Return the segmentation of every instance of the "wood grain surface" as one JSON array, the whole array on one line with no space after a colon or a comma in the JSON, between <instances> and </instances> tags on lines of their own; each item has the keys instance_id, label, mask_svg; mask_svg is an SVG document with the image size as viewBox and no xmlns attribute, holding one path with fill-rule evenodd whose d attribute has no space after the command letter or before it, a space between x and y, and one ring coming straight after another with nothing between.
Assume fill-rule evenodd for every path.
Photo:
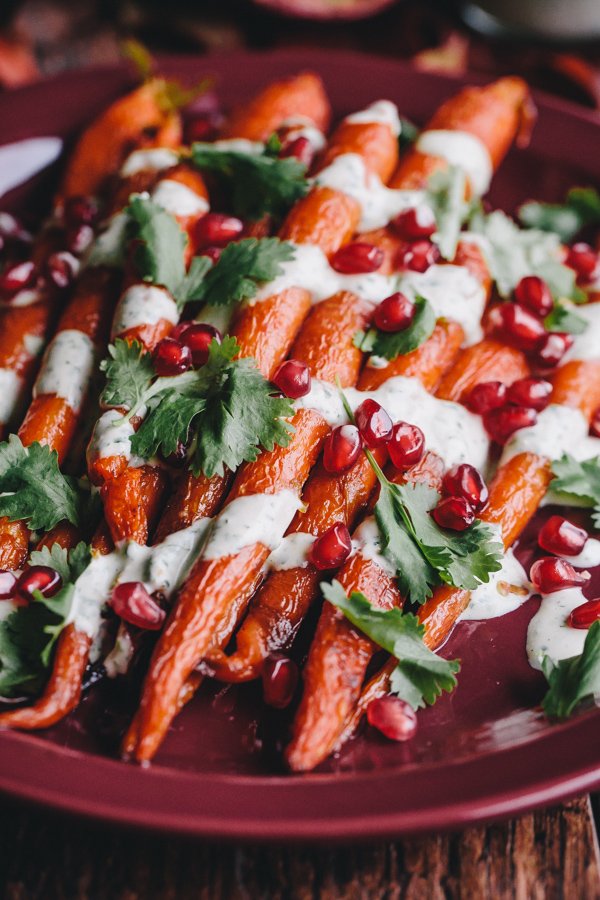
<instances>
[{"instance_id":1,"label":"wood grain surface","mask_svg":"<svg viewBox=\"0 0 600 900\"><path fill-rule=\"evenodd\" d=\"M596 839L589 799L585 797L550 809L526 815L510 822L469 829L459 834L336 847L224 845L122 830L116 827L63 817L48 811L24 807L14 801L0 798L0 899L5 900L343 900L493 900L598 900L600 896Z\"/></svg>"}]
</instances>

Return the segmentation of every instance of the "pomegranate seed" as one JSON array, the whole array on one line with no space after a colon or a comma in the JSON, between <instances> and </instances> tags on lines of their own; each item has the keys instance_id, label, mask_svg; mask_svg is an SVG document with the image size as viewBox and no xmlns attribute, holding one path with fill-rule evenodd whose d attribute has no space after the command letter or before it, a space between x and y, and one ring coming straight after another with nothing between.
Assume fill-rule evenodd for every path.
<instances>
[{"instance_id":1,"label":"pomegranate seed","mask_svg":"<svg viewBox=\"0 0 600 900\"><path fill-rule=\"evenodd\" d=\"M214 112L206 112L208 113L196 116L185 123L185 138L184 143L188 145L198 141L203 142L213 140L216 136L221 119L220 113Z\"/></svg>"},{"instance_id":2,"label":"pomegranate seed","mask_svg":"<svg viewBox=\"0 0 600 900\"><path fill-rule=\"evenodd\" d=\"M599 273L600 263L600 259L598 255L590 245L584 242L577 242L569 248L565 262L567 266L573 268L577 273L577 281L583 284L587 284L594 280Z\"/></svg>"},{"instance_id":3,"label":"pomegranate seed","mask_svg":"<svg viewBox=\"0 0 600 900\"><path fill-rule=\"evenodd\" d=\"M355 463L360 455L362 448L362 440L359 430L354 425L349 424L333 428L325 443L323 457L323 464L326 470L333 474L341 474L349 470Z\"/></svg>"},{"instance_id":4,"label":"pomegranate seed","mask_svg":"<svg viewBox=\"0 0 600 900\"><path fill-rule=\"evenodd\" d=\"M591 421L590 430L591 435L596 437L600 437L600 406L594 413Z\"/></svg>"},{"instance_id":5,"label":"pomegranate seed","mask_svg":"<svg viewBox=\"0 0 600 900\"><path fill-rule=\"evenodd\" d=\"M582 552L589 536L585 530L575 525L568 520L558 515L551 516L541 529L538 536L539 547L547 551L562 556L575 556Z\"/></svg>"},{"instance_id":6,"label":"pomegranate seed","mask_svg":"<svg viewBox=\"0 0 600 900\"><path fill-rule=\"evenodd\" d=\"M181 341L181 337L186 330L196 324L193 320L184 320L177 324L171 333L170 337L177 340Z\"/></svg>"},{"instance_id":7,"label":"pomegranate seed","mask_svg":"<svg viewBox=\"0 0 600 900\"><path fill-rule=\"evenodd\" d=\"M204 365L207 361L209 356L209 347L212 340L216 340L219 344L223 341L220 332L212 326L207 324L197 324L193 323L184 328L180 335L180 341L184 346L189 348L191 352L193 365L197 367Z\"/></svg>"},{"instance_id":8,"label":"pomegranate seed","mask_svg":"<svg viewBox=\"0 0 600 900\"><path fill-rule=\"evenodd\" d=\"M384 252L380 247L366 242L353 242L342 247L335 253L331 261L331 265L336 271L346 274L357 274L374 272L380 267L384 259Z\"/></svg>"},{"instance_id":9,"label":"pomegranate seed","mask_svg":"<svg viewBox=\"0 0 600 900\"><path fill-rule=\"evenodd\" d=\"M315 150L309 139L302 135L292 140L284 142L281 149L278 154L280 158L287 158L294 157L309 169L315 155Z\"/></svg>"},{"instance_id":10,"label":"pomegranate seed","mask_svg":"<svg viewBox=\"0 0 600 900\"><path fill-rule=\"evenodd\" d=\"M66 234L66 241L67 249L76 255L80 255L86 251L92 243L94 238L94 233L93 228L89 225L84 223L78 226L68 228Z\"/></svg>"},{"instance_id":11,"label":"pomegranate seed","mask_svg":"<svg viewBox=\"0 0 600 900\"><path fill-rule=\"evenodd\" d=\"M388 445L389 454L393 464L399 469L407 469L421 460L425 451L425 435L418 426L403 421L394 425L391 439Z\"/></svg>"},{"instance_id":12,"label":"pomegranate seed","mask_svg":"<svg viewBox=\"0 0 600 900\"><path fill-rule=\"evenodd\" d=\"M469 394L466 400L466 405L472 412L480 415L484 415L493 410L502 407L506 401L506 387L502 382L496 381L475 385Z\"/></svg>"},{"instance_id":13,"label":"pomegranate seed","mask_svg":"<svg viewBox=\"0 0 600 900\"><path fill-rule=\"evenodd\" d=\"M25 244L30 244L34 241L32 235L26 231L21 222L8 212L0 212L0 239L2 239L0 246L5 242L15 242Z\"/></svg>"},{"instance_id":14,"label":"pomegranate seed","mask_svg":"<svg viewBox=\"0 0 600 900\"><path fill-rule=\"evenodd\" d=\"M277 709L281 709L287 706L292 699L298 682L298 667L293 661L281 653L272 653L265 661L262 674L263 690L263 697L266 704Z\"/></svg>"},{"instance_id":15,"label":"pomegranate seed","mask_svg":"<svg viewBox=\"0 0 600 900\"><path fill-rule=\"evenodd\" d=\"M441 527L451 529L457 531L463 531L471 525L475 520L475 514L468 501L463 497L452 496L441 500L433 510L432 515L437 524Z\"/></svg>"},{"instance_id":16,"label":"pomegranate seed","mask_svg":"<svg viewBox=\"0 0 600 900\"><path fill-rule=\"evenodd\" d=\"M30 260L16 264L9 269L3 271L0 275L0 291L9 295L13 295L19 291L33 286L36 284L39 274L37 266Z\"/></svg>"},{"instance_id":17,"label":"pomegranate seed","mask_svg":"<svg viewBox=\"0 0 600 900\"><path fill-rule=\"evenodd\" d=\"M216 265L221 255L222 249L223 248L212 246L211 247L207 247L201 250L198 255L203 256L210 258L214 265Z\"/></svg>"},{"instance_id":18,"label":"pomegranate seed","mask_svg":"<svg viewBox=\"0 0 600 900\"><path fill-rule=\"evenodd\" d=\"M46 272L50 280L60 289L64 289L72 283L79 270L79 261L72 254L67 251L60 251L50 255L46 264Z\"/></svg>"},{"instance_id":19,"label":"pomegranate seed","mask_svg":"<svg viewBox=\"0 0 600 900\"><path fill-rule=\"evenodd\" d=\"M38 590L45 597L50 597L56 594L62 586L63 582L61 577L57 571L47 566L39 565L29 567L19 578L17 582L17 592L26 599L32 599L34 591Z\"/></svg>"},{"instance_id":20,"label":"pomegranate seed","mask_svg":"<svg viewBox=\"0 0 600 900\"><path fill-rule=\"evenodd\" d=\"M310 392L311 386L311 377L310 370L307 364L299 360L293 359L284 362L279 365L272 376L272 380L277 387L288 397L292 399L297 399L306 395Z\"/></svg>"},{"instance_id":21,"label":"pomegranate seed","mask_svg":"<svg viewBox=\"0 0 600 900\"><path fill-rule=\"evenodd\" d=\"M127 582L118 585L114 588L110 604L117 615L125 621L131 624L147 630L156 630L160 628L166 616L165 612L148 592L141 582Z\"/></svg>"},{"instance_id":22,"label":"pomegranate seed","mask_svg":"<svg viewBox=\"0 0 600 900\"><path fill-rule=\"evenodd\" d=\"M507 392L507 398L508 402L517 406L522 406L534 409L539 412L545 409L549 403L553 388L552 384L544 379L532 377L526 377L515 382L508 387Z\"/></svg>"},{"instance_id":23,"label":"pomegranate seed","mask_svg":"<svg viewBox=\"0 0 600 900\"><path fill-rule=\"evenodd\" d=\"M507 303L496 308L490 316L490 321L501 334L506 342L515 348L527 351L534 350L540 345L547 333L542 320L525 307L518 303Z\"/></svg>"},{"instance_id":24,"label":"pomegranate seed","mask_svg":"<svg viewBox=\"0 0 600 900\"><path fill-rule=\"evenodd\" d=\"M408 209L400 213L392 220L390 224L392 228L400 237L406 241L412 241L421 238L428 238L432 236L437 229L435 217L432 210L426 206L421 206Z\"/></svg>"},{"instance_id":25,"label":"pomegranate seed","mask_svg":"<svg viewBox=\"0 0 600 900\"><path fill-rule=\"evenodd\" d=\"M579 586L585 584L587 580L584 576L578 573L568 561L555 557L544 557L533 564L530 571L530 578L536 591L545 594L556 592L567 588Z\"/></svg>"},{"instance_id":26,"label":"pomegranate seed","mask_svg":"<svg viewBox=\"0 0 600 900\"><path fill-rule=\"evenodd\" d=\"M399 268L423 273L432 265L438 262L441 257L438 246L430 241L423 239L408 243L401 248L396 257L396 266Z\"/></svg>"},{"instance_id":27,"label":"pomegranate seed","mask_svg":"<svg viewBox=\"0 0 600 900\"><path fill-rule=\"evenodd\" d=\"M177 375L186 371L192 365L192 353L189 347L170 337L166 337L159 342L154 351L153 358L153 362L156 373L161 377L168 377Z\"/></svg>"},{"instance_id":28,"label":"pomegranate seed","mask_svg":"<svg viewBox=\"0 0 600 900\"><path fill-rule=\"evenodd\" d=\"M552 332L547 334L538 347L536 351L530 358L532 365L537 368L542 369L555 367L560 362L567 351L573 345L574 337L568 333Z\"/></svg>"},{"instance_id":29,"label":"pomegranate seed","mask_svg":"<svg viewBox=\"0 0 600 900\"><path fill-rule=\"evenodd\" d=\"M416 309L415 304L401 292L396 292L383 300L375 310L374 319L374 324L379 330L387 332L397 332L405 330L411 325L415 315Z\"/></svg>"},{"instance_id":30,"label":"pomegranate seed","mask_svg":"<svg viewBox=\"0 0 600 900\"><path fill-rule=\"evenodd\" d=\"M478 469L469 464L460 464L447 471L443 479L443 487L446 493L452 496L465 498L473 510L478 513L486 504L489 496L488 489L482 476Z\"/></svg>"},{"instance_id":31,"label":"pomegranate seed","mask_svg":"<svg viewBox=\"0 0 600 900\"><path fill-rule=\"evenodd\" d=\"M393 431L393 424L390 417L377 401L369 398L361 403L355 412L356 424L365 443L371 448L375 448L390 441Z\"/></svg>"},{"instance_id":32,"label":"pomegranate seed","mask_svg":"<svg viewBox=\"0 0 600 900\"><path fill-rule=\"evenodd\" d=\"M531 408L516 406L507 406L487 412L483 418L484 427L491 438L501 444L505 444L516 431L536 424L537 412Z\"/></svg>"},{"instance_id":33,"label":"pomegranate seed","mask_svg":"<svg viewBox=\"0 0 600 900\"><path fill-rule=\"evenodd\" d=\"M194 234L195 241L197 246L206 248L211 247L223 247L240 235L243 230L243 222L237 217L216 213L208 213L200 218L195 227Z\"/></svg>"},{"instance_id":34,"label":"pomegranate seed","mask_svg":"<svg viewBox=\"0 0 600 900\"><path fill-rule=\"evenodd\" d=\"M392 696L385 696L371 701L367 708L367 718L369 723L391 740L400 741L407 741L413 737L417 729L417 717L415 712L409 704L398 697Z\"/></svg>"},{"instance_id":35,"label":"pomegranate seed","mask_svg":"<svg viewBox=\"0 0 600 900\"><path fill-rule=\"evenodd\" d=\"M567 619L569 626L576 629L588 629L596 620L600 619L600 599L591 600L572 610Z\"/></svg>"},{"instance_id":36,"label":"pomegranate seed","mask_svg":"<svg viewBox=\"0 0 600 900\"><path fill-rule=\"evenodd\" d=\"M554 301L549 287L545 281L538 276L525 276L519 282L514 291L516 299L519 303L532 311L542 318L550 314L554 307Z\"/></svg>"},{"instance_id":37,"label":"pomegranate seed","mask_svg":"<svg viewBox=\"0 0 600 900\"><path fill-rule=\"evenodd\" d=\"M76 228L82 224L93 225L98 221L99 215L99 209L96 203L89 197L79 195L71 197L66 201L64 209L64 220L67 227Z\"/></svg>"},{"instance_id":38,"label":"pomegranate seed","mask_svg":"<svg viewBox=\"0 0 600 900\"><path fill-rule=\"evenodd\" d=\"M315 540L310 549L309 559L320 570L335 568L341 565L350 555L352 548L351 538L347 526L342 522L337 522L322 535Z\"/></svg>"},{"instance_id":39,"label":"pomegranate seed","mask_svg":"<svg viewBox=\"0 0 600 900\"><path fill-rule=\"evenodd\" d=\"M17 579L12 571L4 570L0 570L0 600L6 600L12 598L15 594L17 590Z\"/></svg>"}]
</instances>

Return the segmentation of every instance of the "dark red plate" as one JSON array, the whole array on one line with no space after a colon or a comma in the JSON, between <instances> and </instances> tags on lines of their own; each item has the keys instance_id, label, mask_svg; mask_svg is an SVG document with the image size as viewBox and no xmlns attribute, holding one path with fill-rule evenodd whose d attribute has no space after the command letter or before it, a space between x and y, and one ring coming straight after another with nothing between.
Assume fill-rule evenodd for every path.
<instances>
[{"instance_id":1,"label":"dark red plate","mask_svg":"<svg viewBox=\"0 0 600 900\"><path fill-rule=\"evenodd\" d=\"M256 684L223 690L206 683L176 721L152 767L143 770L114 759L118 738L126 720L129 699L115 695L115 685L90 689L76 714L40 735L0 732L0 789L24 798L94 817L205 836L258 839L361 839L459 827L556 801L600 784L600 710L592 709L563 724L549 724L538 711L545 685L542 676L530 669L525 656L525 631L537 601L533 600L504 618L478 623L466 623L456 628L443 653L463 660L458 689L421 713L418 736L406 745L389 742L368 727L314 774L290 777L279 770L279 751L287 713L263 710ZM191 82L210 71L216 75L218 93L226 107L244 100L271 79L310 67L322 74L336 113L344 114L384 96L397 102L402 114L422 124L441 101L454 93L465 81L416 72L401 63L352 54L310 50L164 60L164 71ZM547 97L538 97L539 117L529 149L511 151L494 183L490 201L509 211L529 197L557 201L571 185L600 183L600 123L593 115ZM58 135L69 140L99 111L128 87L132 80L123 67L67 73L26 89L0 95L1 143L35 136ZM0 208L28 210L38 196L47 196L57 172L50 172L0 201Z\"/></svg>"}]
</instances>

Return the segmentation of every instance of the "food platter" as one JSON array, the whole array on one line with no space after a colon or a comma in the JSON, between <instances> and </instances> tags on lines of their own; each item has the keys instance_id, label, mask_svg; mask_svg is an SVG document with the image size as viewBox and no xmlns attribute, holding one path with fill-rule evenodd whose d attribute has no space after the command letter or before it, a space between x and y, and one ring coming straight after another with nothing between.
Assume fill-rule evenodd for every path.
<instances>
[{"instance_id":1,"label":"food platter","mask_svg":"<svg viewBox=\"0 0 600 900\"><path fill-rule=\"evenodd\" d=\"M261 715L260 690L253 684L224 690L205 684L179 718L150 768L140 768L117 761L113 751L128 712L120 698L101 688L89 691L76 714L38 736L0 732L0 788L21 797L98 818L204 836L261 839L344 839L406 834L454 827L511 814L580 792L600 783L600 712L588 710L562 725L549 724L537 709L545 688L542 676L529 668L524 652L526 624L537 606L534 598L504 618L459 624L442 653L463 660L459 687L421 715L418 736L408 744L393 744L368 728L346 746L340 754L309 775L289 776L278 767L278 742L286 724L286 712ZM385 96L398 104L401 114L420 124L465 81L417 72L402 64L353 54L299 51L161 60L163 71L191 82L208 72L214 73L216 90L225 108L243 101L270 80L308 68L321 73L337 116ZM510 212L525 199L559 200L570 185L600 183L596 149L600 140L600 122L562 102L539 97L539 118L528 150L512 150L492 185L491 203ZM33 137L58 136L68 141L99 111L128 87L132 79L125 68L106 68L65 75L0 97L4 144ZM56 173L49 170L3 198L1 207L21 211L49 191Z\"/></svg>"}]
</instances>

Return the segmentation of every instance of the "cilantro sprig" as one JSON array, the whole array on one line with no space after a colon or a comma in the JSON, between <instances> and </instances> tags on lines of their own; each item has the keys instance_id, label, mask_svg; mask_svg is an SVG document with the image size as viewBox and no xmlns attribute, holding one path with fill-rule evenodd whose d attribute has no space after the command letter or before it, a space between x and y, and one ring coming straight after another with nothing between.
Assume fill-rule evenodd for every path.
<instances>
[{"instance_id":1,"label":"cilantro sprig","mask_svg":"<svg viewBox=\"0 0 600 900\"><path fill-rule=\"evenodd\" d=\"M335 579L331 585L324 583L320 586L327 600L342 611L355 626L399 661L391 676L391 692L407 702L416 710L427 703L432 705L443 690L450 692L457 686L456 674L461 668L458 660L448 661L438 656L424 645L425 628L412 613L403 613L397 608L384 610L374 607L362 593L354 591L348 597L340 583Z\"/></svg>"},{"instance_id":2,"label":"cilantro sprig","mask_svg":"<svg viewBox=\"0 0 600 900\"><path fill-rule=\"evenodd\" d=\"M357 332L354 338L354 345L363 351L382 357L390 361L394 360L400 355L405 355L415 350L431 336L435 327L436 319L434 310L430 302L422 296L416 295L415 300L416 313L411 324L407 329L397 332L385 332L373 327L366 333L362 331Z\"/></svg>"},{"instance_id":3,"label":"cilantro sprig","mask_svg":"<svg viewBox=\"0 0 600 900\"><path fill-rule=\"evenodd\" d=\"M55 644L67 621L72 605L76 580L87 567L91 559L90 547L82 542L69 551L56 544L31 553L30 564L49 566L59 572L63 582L61 589L52 597L45 598L39 591L35 591L32 600L25 606L16 607L0 624L0 696L11 698L38 693L48 673Z\"/></svg>"},{"instance_id":4,"label":"cilantro sprig","mask_svg":"<svg viewBox=\"0 0 600 900\"><path fill-rule=\"evenodd\" d=\"M433 174L429 179L425 194L425 201L433 211L436 222L437 230L431 238L438 246L442 257L448 260L454 259L462 226L469 216L473 206L465 200L466 184L466 173L462 167L450 165L447 170L442 170Z\"/></svg>"},{"instance_id":5,"label":"cilantro sprig","mask_svg":"<svg viewBox=\"0 0 600 900\"><path fill-rule=\"evenodd\" d=\"M255 238L248 238L235 243L230 243L223 251L216 265L207 272L193 299L202 299L210 306L220 306L256 296L260 282L270 282L283 272L282 264L295 258L295 250L293 244L281 241L277 238L266 238L259 240Z\"/></svg>"},{"instance_id":6,"label":"cilantro sprig","mask_svg":"<svg viewBox=\"0 0 600 900\"><path fill-rule=\"evenodd\" d=\"M594 188L572 188L568 193L564 204L554 204L535 202L529 202L521 206L519 210L519 219L527 226L558 234L562 241L569 242L583 227L600 224L600 196Z\"/></svg>"},{"instance_id":7,"label":"cilantro sprig","mask_svg":"<svg viewBox=\"0 0 600 900\"><path fill-rule=\"evenodd\" d=\"M276 396L277 389L261 375L253 358L233 359L240 350L234 337L225 336L221 344L214 340L210 343L208 362L199 369L171 377L156 377L149 354L139 344L118 340L109 348L110 356L102 365L108 379L101 399L104 405L129 407L129 418L144 406L147 411L141 425L131 440L132 452L149 459L160 450L165 456L176 451L178 441L188 445L190 433L193 437L191 467L195 476L202 472L208 477L224 473L224 465L234 470L245 460L254 462L262 447L270 451L276 445L287 447L295 428L285 419L295 414L290 400Z\"/></svg>"},{"instance_id":8,"label":"cilantro sprig","mask_svg":"<svg viewBox=\"0 0 600 900\"><path fill-rule=\"evenodd\" d=\"M552 467L552 472L555 476L551 483L551 488L553 492L557 491L585 501L593 508L593 519L595 527L600 528L600 457L593 458L580 462L576 461L570 454L566 453L560 459L553 462Z\"/></svg>"},{"instance_id":9,"label":"cilantro sprig","mask_svg":"<svg viewBox=\"0 0 600 900\"><path fill-rule=\"evenodd\" d=\"M546 654L542 663L543 672L549 684L549 689L542 702L543 710L549 717L567 718L579 702L600 692L600 621L594 621L591 626L586 637L583 650L580 655L561 660L557 664Z\"/></svg>"},{"instance_id":10,"label":"cilantro sprig","mask_svg":"<svg viewBox=\"0 0 600 900\"><path fill-rule=\"evenodd\" d=\"M258 221L266 213L282 219L294 203L308 192L309 184L305 177L307 167L292 157L281 159L276 156L280 147L279 142L273 140L266 143L258 154L248 154L231 150L224 150L207 143L194 143L191 150L193 163L202 170L213 173L228 196L231 207L236 215Z\"/></svg>"}]
</instances>

